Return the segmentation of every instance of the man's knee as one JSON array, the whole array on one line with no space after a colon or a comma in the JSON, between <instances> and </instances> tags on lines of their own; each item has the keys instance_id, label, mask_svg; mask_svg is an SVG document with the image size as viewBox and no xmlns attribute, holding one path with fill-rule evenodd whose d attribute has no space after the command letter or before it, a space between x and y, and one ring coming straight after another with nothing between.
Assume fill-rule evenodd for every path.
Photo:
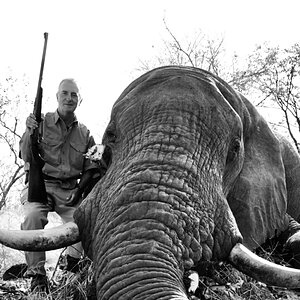
<instances>
[{"instance_id":1,"label":"man's knee","mask_svg":"<svg viewBox=\"0 0 300 300\"><path fill-rule=\"evenodd\" d=\"M24 218L24 220L22 224L21 225L21 229L24 230L39 229L43 229L46 225L48 222L48 220L44 214L39 211L35 210L31 210L33 211L28 211Z\"/></svg>"}]
</instances>

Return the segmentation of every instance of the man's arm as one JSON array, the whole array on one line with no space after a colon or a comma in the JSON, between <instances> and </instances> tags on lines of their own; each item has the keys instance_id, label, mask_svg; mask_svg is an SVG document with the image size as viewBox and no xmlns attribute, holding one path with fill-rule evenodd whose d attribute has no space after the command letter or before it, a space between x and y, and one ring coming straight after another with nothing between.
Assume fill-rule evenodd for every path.
<instances>
[{"instance_id":1,"label":"man's arm","mask_svg":"<svg viewBox=\"0 0 300 300\"><path fill-rule=\"evenodd\" d=\"M86 196L86 192L87 188L89 192L95 184L97 180L95 180L95 176L96 178L100 177L99 169L97 168L91 168L93 169L89 169L85 172L83 174L77 186L67 200L66 205L67 206L74 206L78 204L80 200L81 200L85 197L82 196Z\"/></svg>"},{"instance_id":2,"label":"man's arm","mask_svg":"<svg viewBox=\"0 0 300 300\"><path fill-rule=\"evenodd\" d=\"M30 148L31 144L30 139L30 134L28 130L26 130L23 134L20 140L19 144L20 154L20 159L21 157L24 161L25 162L30 162L31 157Z\"/></svg>"},{"instance_id":3,"label":"man's arm","mask_svg":"<svg viewBox=\"0 0 300 300\"><path fill-rule=\"evenodd\" d=\"M26 129L22 136L20 141L19 143L20 155L22 159L26 162L30 162L31 158L31 139L30 137L34 129L38 127L38 124L35 118L34 114L31 113L26 120Z\"/></svg>"}]
</instances>

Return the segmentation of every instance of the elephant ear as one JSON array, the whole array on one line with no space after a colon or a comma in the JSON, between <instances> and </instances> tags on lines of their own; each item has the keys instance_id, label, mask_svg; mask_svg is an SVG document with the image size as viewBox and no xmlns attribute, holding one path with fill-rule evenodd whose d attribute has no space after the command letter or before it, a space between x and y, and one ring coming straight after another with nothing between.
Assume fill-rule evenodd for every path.
<instances>
[{"instance_id":1,"label":"elephant ear","mask_svg":"<svg viewBox=\"0 0 300 300\"><path fill-rule=\"evenodd\" d=\"M297 221L300 222L300 157L298 153L290 142L284 137L276 132L276 135L279 141L285 171L287 194L287 213L291 216Z\"/></svg>"},{"instance_id":2,"label":"elephant ear","mask_svg":"<svg viewBox=\"0 0 300 300\"><path fill-rule=\"evenodd\" d=\"M251 249L255 249L269 238L287 229L288 225L288 218L286 214L287 208L287 194L285 176L285 170L281 153L280 142L270 129L267 123L259 114L252 104L246 98L241 97L243 109L238 112L244 123L244 148L245 150L243 167L228 195L228 201L244 239L244 244Z\"/></svg>"}]
</instances>

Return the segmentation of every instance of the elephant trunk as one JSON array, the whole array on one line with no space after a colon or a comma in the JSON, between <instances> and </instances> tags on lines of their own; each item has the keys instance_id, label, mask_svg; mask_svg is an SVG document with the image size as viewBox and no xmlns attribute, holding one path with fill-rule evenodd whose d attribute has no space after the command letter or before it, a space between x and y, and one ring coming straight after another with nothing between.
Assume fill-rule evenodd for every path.
<instances>
[{"instance_id":1,"label":"elephant trunk","mask_svg":"<svg viewBox=\"0 0 300 300\"><path fill-rule=\"evenodd\" d=\"M185 271L189 270L202 260L211 260L214 255L220 259L222 253L229 254L231 248L240 238L239 232L230 229L235 229L236 225L233 218L225 210L229 210L217 187L221 185L221 176L218 172L212 173L205 169L206 155L199 159L199 165L193 165L192 154L180 148L180 155L169 155L170 146L163 142L158 148L148 141L144 141L143 148L143 157L136 157L140 151L132 152L132 156L128 155L125 163L121 157L114 157L118 164L112 164L106 176L106 182L94 190L95 194L89 196L100 199L97 203L99 212L94 223L92 242L84 238L89 236L87 230L89 221L84 213L87 209L82 206L77 210L74 216L79 226L85 247L91 246L93 260L95 265L97 288L97 295L99 299L118 299L131 300L162 299L183 300L188 298L183 280ZM223 224L228 230L213 239L216 226L222 228ZM197 183L197 187L193 188L190 181ZM84 205L89 206L92 201L85 201ZM196 154L201 156L201 148ZM126 179L119 182L119 178ZM215 220L215 215L217 220L217 226Z\"/></svg>"},{"instance_id":2,"label":"elephant trunk","mask_svg":"<svg viewBox=\"0 0 300 300\"><path fill-rule=\"evenodd\" d=\"M183 273L179 268L177 259L172 252L169 246L162 242L163 239L170 239L164 234L157 230L147 231L148 239L146 240L145 233L140 229L135 229L130 232L131 238L117 244L115 240L108 241L107 244L115 244L114 248L109 245L101 259L97 257L94 261L96 265L94 270L97 270L96 278L98 294L97 295L99 299L120 299L129 300L133 299L137 300L154 299L187 300L188 299L183 282ZM120 233L117 235L128 235L128 233Z\"/></svg>"}]
</instances>

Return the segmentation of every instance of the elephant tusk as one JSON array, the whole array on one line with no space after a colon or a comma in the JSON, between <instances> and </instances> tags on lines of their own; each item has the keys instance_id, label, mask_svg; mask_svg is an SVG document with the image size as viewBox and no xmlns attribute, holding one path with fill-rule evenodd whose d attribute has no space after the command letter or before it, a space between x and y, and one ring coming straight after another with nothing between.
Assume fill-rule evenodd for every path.
<instances>
[{"instance_id":1,"label":"elephant tusk","mask_svg":"<svg viewBox=\"0 0 300 300\"><path fill-rule=\"evenodd\" d=\"M48 229L30 230L10 230L0 229L0 243L5 245L5 246L19 250L28 251L46 251L53 250L69 246L80 241L79 230L77 224L73 222L69 222L62 225L52 228Z\"/></svg>"},{"instance_id":2,"label":"elephant tusk","mask_svg":"<svg viewBox=\"0 0 300 300\"><path fill-rule=\"evenodd\" d=\"M188 278L190 279L190 286L188 290L189 293L191 293L195 294L195 292L199 286L199 276L197 272L193 271L189 274Z\"/></svg>"},{"instance_id":3,"label":"elephant tusk","mask_svg":"<svg viewBox=\"0 0 300 300\"><path fill-rule=\"evenodd\" d=\"M300 270L295 269L278 265L274 263L268 261L258 256L252 252L244 246L238 242L233 248L230 253L229 258L230 262L240 271L251 277L268 285L273 286L283 287L290 288L300 288Z\"/></svg>"}]
</instances>

